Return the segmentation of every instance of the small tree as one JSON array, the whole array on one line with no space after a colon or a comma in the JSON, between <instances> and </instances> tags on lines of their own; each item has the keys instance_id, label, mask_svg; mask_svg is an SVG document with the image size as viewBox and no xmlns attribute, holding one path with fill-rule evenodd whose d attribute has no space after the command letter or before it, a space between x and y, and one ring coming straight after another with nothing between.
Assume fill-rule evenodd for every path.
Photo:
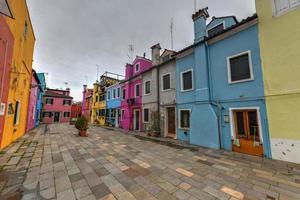
<instances>
[{"instance_id":1,"label":"small tree","mask_svg":"<svg viewBox=\"0 0 300 200\"><path fill-rule=\"evenodd\" d=\"M85 132L87 131L89 127L88 126L88 120L84 117L79 117L76 122L75 124L75 128L79 130L81 132Z\"/></svg>"},{"instance_id":2,"label":"small tree","mask_svg":"<svg viewBox=\"0 0 300 200\"><path fill-rule=\"evenodd\" d=\"M160 135L160 116L159 112L152 112L151 117L151 123L149 127L149 131L153 134L151 135L157 137Z\"/></svg>"}]
</instances>

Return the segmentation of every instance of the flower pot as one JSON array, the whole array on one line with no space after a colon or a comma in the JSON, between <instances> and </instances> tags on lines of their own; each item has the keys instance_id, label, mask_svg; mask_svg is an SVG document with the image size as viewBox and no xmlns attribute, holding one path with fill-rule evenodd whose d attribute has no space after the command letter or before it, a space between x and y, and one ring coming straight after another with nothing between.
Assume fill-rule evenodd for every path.
<instances>
[{"instance_id":1,"label":"flower pot","mask_svg":"<svg viewBox=\"0 0 300 200\"><path fill-rule=\"evenodd\" d=\"M82 137L87 137L87 131L79 131L79 136Z\"/></svg>"}]
</instances>

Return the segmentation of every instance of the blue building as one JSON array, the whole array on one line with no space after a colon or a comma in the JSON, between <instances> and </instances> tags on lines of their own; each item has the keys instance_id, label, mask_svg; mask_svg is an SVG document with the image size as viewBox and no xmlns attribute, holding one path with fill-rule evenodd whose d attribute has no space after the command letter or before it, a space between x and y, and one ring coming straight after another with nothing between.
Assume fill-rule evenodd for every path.
<instances>
[{"instance_id":1,"label":"blue building","mask_svg":"<svg viewBox=\"0 0 300 200\"><path fill-rule=\"evenodd\" d=\"M176 71L177 77L176 94L178 118L178 139L188 141L193 144L216 149L224 149L253 155L271 157L264 94L264 89L260 59L260 53L258 40L257 19L256 15L239 22L232 16L218 18L214 17L210 23L206 26L206 21L209 16L207 9L202 9L193 15L195 38L194 44L180 51L176 55Z\"/></svg>"},{"instance_id":2,"label":"blue building","mask_svg":"<svg viewBox=\"0 0 300 200\"><path fill-rule=\"evenodd\" d=\"M119 127L121 114L121 85L118 83L115 84L107 88L106 89L106 98L107 96L106 103L106 124L111 126L118 127Z\"/></svg>"},{"instance_id":3,"label":"blue building","mask_svg":"<svg viewBox=\"0 0 300 200\"><path fill-rule=\"evenodd\" d=\"M40 83L39 88L40 88L38 92L38 97L37 99L35 115L36 115L35 120L35 127L39 126L40 122L42 121L41 118L42 114L43 100L43 96L45 92L46 87L46 83L45 74L43 73L37 73L37 77L38 77Z\"/></svg>"}]
</instances>

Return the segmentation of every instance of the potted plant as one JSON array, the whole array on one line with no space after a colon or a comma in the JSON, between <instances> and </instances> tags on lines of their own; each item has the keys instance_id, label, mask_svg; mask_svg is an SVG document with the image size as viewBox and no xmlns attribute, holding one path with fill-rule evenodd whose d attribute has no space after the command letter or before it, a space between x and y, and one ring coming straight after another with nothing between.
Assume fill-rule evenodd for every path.
<instances>
[{"instance_id":1,"label":"potted plant","mask_svg":"<svg viewBox=\"0 0 300 200\"><path fill-rule=\"evenodd\" d=\"M79 117L76 122L75 124L75 128L79 130L79 136L83 137L87 137L87 131L89 127L88 126L88 120L84 117Z\"/></svg>"},{"instance_id":2,"label":"potted plant","mask_svg":"<svg viewBox=\"0 0 300 200\"><path fill-rule=\"evenodd\" d=\"M149 127L150 134L149 132L148 135L150 135L154 137L159 137L160 135L160 116L159 112L153 112L151 115L151 123Z\"/></svg>"}]
</instances>

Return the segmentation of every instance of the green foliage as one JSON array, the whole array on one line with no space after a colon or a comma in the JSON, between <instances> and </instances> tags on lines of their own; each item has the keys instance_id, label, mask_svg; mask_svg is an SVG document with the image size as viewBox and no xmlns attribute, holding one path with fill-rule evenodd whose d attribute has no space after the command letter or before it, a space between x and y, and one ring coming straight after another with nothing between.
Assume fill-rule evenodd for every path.
<instances>
[{"instance_id":1,"label":"green foliage","mask_svg":"<svg viewBox=\"0 0 300 200\"><path fill-rule=\"evenodd\" d=\"M160 132L160 116L159 112L152 112L151 117L151 123L149 129L150 131L159 132Z\"/></svg>"},{"instance_id":2,"label":"green foliage","mask_svg":"<svg viewBox=\"0 0 300 200\"><path fill-rule=\"evenodd\" d=\"M78 129L80 131L84 131L88 130L89 126L88 128L89 123L88 125L88 120L84 117L79 117L76 122L75 125L76 129Z\"/></svg>"}]
</instances>

